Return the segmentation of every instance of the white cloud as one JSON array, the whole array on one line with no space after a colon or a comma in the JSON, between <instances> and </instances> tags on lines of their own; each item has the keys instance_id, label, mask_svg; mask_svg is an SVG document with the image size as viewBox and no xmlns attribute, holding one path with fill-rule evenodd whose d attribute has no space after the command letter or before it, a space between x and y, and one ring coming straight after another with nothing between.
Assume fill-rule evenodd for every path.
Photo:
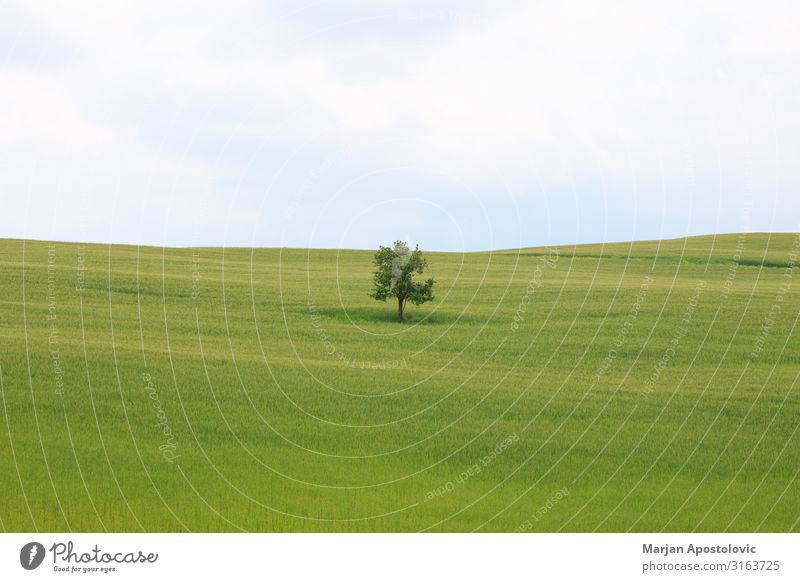
<instances>
[{"instance_id":1,"label":"white cloud","mask_svg":"<svg viewBox=\"0 0 800 582\"><path fill-rule=\"evenodd\" d=\"M12 3L0 17L0 88L0 191L8 194L0 224L3 235L154 242L217 242L244 231L258 244L278 244L277 234L291 213L286 200L327 159L339 159L340 172L328 172L302 193L310 204L328 201L350 178L403 165L421 176L444 174L456 192L481 192L462 226L466 231L483 220L479 207L509 203L508 187L521 203L552 200L556 213L565 211L564 193L576 188L587 210L600 195L607 207L632 203L661 208L665 193L674 201L665 214L642 223L642 237L679 233L683 228L731 229L740 222L742 201L757 194L760 205L781 207L776 223L766 210L752 228L796 230L800 180L794 162L798 153L798 10L792 2L746 3L526 2L499 5L454 3L432 10L426 3L362 2L313 4L238 2L225 6L191 2L117 4L100 2ZM581 218L584 236L624 237L628 233L599 222L599 212ZM365 195L351 189L345 211L351 214L378 196L397 196L389 182ZM454 209L453 192L431 190L414 194ZM316 235L322 244L340 242L339 224L323 225ZM554 220L554 239L568 240L576 233L568 220ZM690 202L698 214L685 220ZM18 216L28 210L22 233ZM288 241L298 245L306 232ZM117 212L111 229L108 213Z\"/></svg>"}]
</instances>

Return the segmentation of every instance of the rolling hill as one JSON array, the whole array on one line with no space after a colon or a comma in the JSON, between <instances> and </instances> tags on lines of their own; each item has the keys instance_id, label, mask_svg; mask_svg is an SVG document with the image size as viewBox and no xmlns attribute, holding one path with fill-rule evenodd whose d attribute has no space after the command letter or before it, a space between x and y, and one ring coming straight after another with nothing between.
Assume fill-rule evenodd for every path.
<instances>
[{"instance_id":1,"label":"rolling hill","mask_svg":"<svg viewBox=\"0 0 800 582\"><path fill-rule=\"evenodd\" d=\"M467 254L425 252L436 282L434 302L408 310L406 324L394 322L395 307L370 300L372 252L352 250L169 248L0 240L1 412L0 419L0 526L6 531L794 531L800 530L800 385L800 272L800 234L751 233L641 242L519 249Z\"/></svg>"}]
</instances>

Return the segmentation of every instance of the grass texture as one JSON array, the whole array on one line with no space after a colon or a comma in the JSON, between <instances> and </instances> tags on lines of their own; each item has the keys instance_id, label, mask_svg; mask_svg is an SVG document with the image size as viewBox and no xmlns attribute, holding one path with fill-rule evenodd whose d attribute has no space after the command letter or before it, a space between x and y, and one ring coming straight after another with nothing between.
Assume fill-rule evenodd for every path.
<instances>
[{"instance_id":1,"label":"grass texture","mask_svg":"<svg viewBox=\"0 0 800 582\"><path fill-rule=\"evenodd\" d=\"M409 306L405 324L394 322L396 306L370 300L372 252L351 250L164 248L0 240L1 412L0 417L0 529L7 531L779 531L800 531L800 385L800 274L797 270L800 234L745 234L460 254L426 252L436 300L421 307Z\"/></svg>"}]
</instances>

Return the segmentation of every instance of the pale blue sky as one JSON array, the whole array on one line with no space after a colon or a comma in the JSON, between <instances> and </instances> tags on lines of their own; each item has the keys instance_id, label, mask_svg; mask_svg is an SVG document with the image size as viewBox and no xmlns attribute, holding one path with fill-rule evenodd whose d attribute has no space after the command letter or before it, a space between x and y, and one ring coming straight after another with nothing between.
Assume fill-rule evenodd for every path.
<instances>
[{"instance_id":1,"label":"pale blue sky","mask_svg":"<svg viewBox=\"0 0 800 582\"><path fill-rule=\"evenodd\" d=\"M224 10L196 2L143 2L123 7L118 2L0 2L0 236L167 245L220 245L371 248L401 237L430 249L459 251L563 243L647 239L719 232L800 230L800 39L800 9L792 2L685 2L656 4L635 2L350 2L226 2Z\"/></svg>"}]
</instances>

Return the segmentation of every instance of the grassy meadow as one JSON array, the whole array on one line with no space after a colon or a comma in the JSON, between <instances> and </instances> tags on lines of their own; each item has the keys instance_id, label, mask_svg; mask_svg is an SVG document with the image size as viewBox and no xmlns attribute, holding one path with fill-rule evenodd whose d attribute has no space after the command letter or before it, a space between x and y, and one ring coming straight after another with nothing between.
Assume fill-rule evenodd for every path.
<instances>
[{"instance_id":1,"label":"grassy meadow","mask_svg":"<svg viewBox=\"0 0 800 582\"><path fill-rule=\"evenodd\" d=\"M408 308L404 325L394 321L396 305L371 300L372 252L351 250L164 248L0 240L0 491L0 529L9 531L800 531L800 385L800 272L793 266L800 253L800 234L749 234L464 254L426 252L429 274L437 279L433 303Z\"/></svg>"}]
</instances>

